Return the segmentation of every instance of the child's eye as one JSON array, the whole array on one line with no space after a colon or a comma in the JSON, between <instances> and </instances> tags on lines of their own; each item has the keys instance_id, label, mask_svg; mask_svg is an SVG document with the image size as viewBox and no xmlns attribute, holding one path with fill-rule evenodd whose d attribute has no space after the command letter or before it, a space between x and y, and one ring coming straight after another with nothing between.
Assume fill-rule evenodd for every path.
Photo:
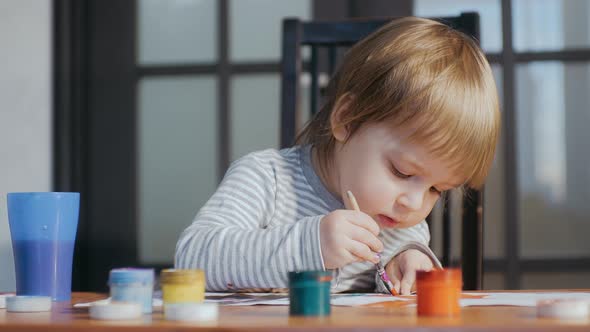
<instances>
[{"instance_id":1,"label":"child's eye","mask_svg":"<svg viewBox=\"0 0 590 332\"><path fill-rule=\"evenodd\" d=\"M438 188L432 187L431 186L430 191L439 195L442 195L443 191L441 190L436 189Z\"/></svg>"},{"instance_id":2,"label":"child's eye","mask_svg":"<svg viewBox=\"0 0 590 332\"><path fill-rule=\"evenodd\" d=\"M405 174L401 172L392 164L392 170L394 174L395 175L400 178L405 179L406 179L412 176L411 175Z\"/></svg>"}]
</instances>

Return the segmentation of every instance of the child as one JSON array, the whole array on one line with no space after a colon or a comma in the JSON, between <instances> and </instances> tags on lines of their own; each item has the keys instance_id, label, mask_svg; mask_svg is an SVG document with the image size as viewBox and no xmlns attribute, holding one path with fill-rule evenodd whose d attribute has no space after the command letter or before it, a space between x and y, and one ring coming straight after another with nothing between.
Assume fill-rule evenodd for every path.
<instances>
[{"instance_id":1,"label":"child","mask_svg":"<svg viewBox=\"0 0 590 332\"><path fill-rule=\"evenodd\" d=\"M424 219L445 191L466 186L477 188L483 184L494 155L500 124L497 94L491 70L481 50L468 36L432 20L410 17L393 21L358 43L348 52L328 88L327 102L300 135L297 146L279 151L271 149L249 154L232 164L219 187L178 240L175 258L176 268L200 268L205 270L208 291L287 288L287 271L335 269L332 291L386 291L379 282L375 267L378 252L397 291L408 295L418 270L428 270L441 265L428 247L429 231ZM354 194L362 212L354 211L346 198L348 189Z\"/></svg>"}]
</instances>

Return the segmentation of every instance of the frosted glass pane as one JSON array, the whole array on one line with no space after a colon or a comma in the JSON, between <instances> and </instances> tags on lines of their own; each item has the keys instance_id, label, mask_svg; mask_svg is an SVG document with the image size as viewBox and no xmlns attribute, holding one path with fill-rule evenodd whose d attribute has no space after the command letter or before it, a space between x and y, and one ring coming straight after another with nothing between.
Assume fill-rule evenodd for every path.
<instances>
[{"instance_id":1,"label":"frosted glass pane","mask_svg":"<svg viewBox=\"0 0 590 332\"><path fill-rule=\"evenodd\" d=\"M278 148L280 144L280 76L275 74L250 74L234 76L231 81L231 159L234 160L250 152L268 148ZM300 86L301 98L300 109L296 119L299 132L310 118L309 95L309 78L302 78Z\"/></svg>"},{"instance_id":2,"label":"frosted glass pane","mask_svg":"<svg viewBox=\"0 0 590 332\"><path fill-rule=\"evenodd\" d=\"M462 12L466 12L470 11L479 13L480 17L481 44L482 48L485 52L500 52L502 48L501 11L501 5L499 0L414 0L414 15L425 17L457 16Z\"/></svg>"},{"instance_id":3,"label":"frosted glass pane","mask_svg":"<svg viewBox=\"0 0 590 332\"><path fill-rule=\"evenodd\" d=\"M138 49L139 63L143 65L174 63L215 62L217 55L217 0L138 0Z\"/></svg>"},{"instance_id":4,"label":"frosted glass pane","mask_svg":"<svg viewBox=\"0 0 590 332\"><path fill-rule=\"evenodd\" d=\"M568 48L587 48L590 43L590 25L588 21L590 14L590 1L586 0L512 0L513 21L514 35L513 39L515 51L553 50Z\"/></svg>"},{"instance_id":5,"label":"frosted glass pane","mask_svg":"<svg viewBox=\"0 0 590 332\"><path fill-rule=\"evenodd\" d=\"M139 120L138 125L139 137L138 146L139 174L138 179L139 201L139 255L141 263L172 263L175 245L181 231L190 224L199 209L212 194L217 184L218 152L216 79L211 77L187 78L159 78L142 80L139 85Z\"/></svg>"},{"instance_id":6,"label":"frosted glass pane","mask_svg":"<svg viewBox=\"0 0 590 332\"><path fill-rule=\"evenodd\" d=\"M517 111L518 164L521 252L524 257L543 257L590 256L590 241L586 238L590 231L590 205L588 201L590 194L590 154L586 143L590 141L590 132L587 127L590 122L590 115L588 111L590 83L590 65L578 63L565 65L559 62L535 62L518 66L516 71Z\"/></svg>"},{"instance_id":7,"label":"frosted glass pane","mask_svg":"<svg viewBox=\"0 0 590 332\"><path fill-rule=\"evenodd\" d=\"M230 36L230 48L229 52L231 61L277 61L280 57L282 25L282 19L286 17L297 17L308 21L311 17L311 0L229 0Z\"/></svg>"},{"instance_id":8,"label":"frosted glass pane","mask_svg":"<svg viewBox=\"0 0 590 332\"><path fill-rule=\"evenodd\" d=\"M280 117L279 106L280 80L278 75L269 74L267 75L245 75L235 76L231 82L231 96L232 100L231 125L231 159L235 160L249 152L255 151L267 148L279 148L279 137Z\"/></svg>"}]
</instances>

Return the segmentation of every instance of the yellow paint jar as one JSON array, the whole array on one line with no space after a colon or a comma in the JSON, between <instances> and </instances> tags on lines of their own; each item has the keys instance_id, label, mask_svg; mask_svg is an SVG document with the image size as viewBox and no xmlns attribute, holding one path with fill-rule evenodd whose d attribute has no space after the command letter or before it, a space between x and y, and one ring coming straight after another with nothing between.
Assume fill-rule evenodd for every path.
<instances>
[{"instance_id":1,"label":"yellow paint jar","mask_svg":"<svg viewBox=\"0 0 590 332\"><path fill-rule=\"evenodd\" d=\"M205 276L203 270L193 269L166 269L161 271L160 280L162 292L162 296L164 304L177 303L184 303L188 302L195 303L200 303L204 301L205 293Z\"/></svg>"}]
</instances>

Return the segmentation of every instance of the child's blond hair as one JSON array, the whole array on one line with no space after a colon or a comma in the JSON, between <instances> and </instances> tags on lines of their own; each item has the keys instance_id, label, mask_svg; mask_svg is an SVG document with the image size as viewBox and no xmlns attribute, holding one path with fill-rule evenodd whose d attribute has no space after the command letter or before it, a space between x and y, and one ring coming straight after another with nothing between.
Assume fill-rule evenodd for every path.
<instances>
[{"instance_id":1,"label":"child's blond hair","mask_svg":"<svg viewBox=\"0 0 590 332\"><path fill-rule=\"evenodd\" d=\"M349 111L342 115L340 124L348 127L350 137L364 124L383 121L391 122L394 128L401 126L412 130L407 139L413 142L424 143L433 154L449 162L457 173L466 177L465 185L476 189L483 184L494 157L500 126L499 102L491 69L482 51L473 39L462 33L436 21L413 17L407 17L392 21L358 43L349 50L328 86L326 103L305 128L298 138L299 143L312 145L316 151L323 171L328 170L335 144L330 121L332 110L343 97L352 96Z\"/></svg>"}]
</instances>

